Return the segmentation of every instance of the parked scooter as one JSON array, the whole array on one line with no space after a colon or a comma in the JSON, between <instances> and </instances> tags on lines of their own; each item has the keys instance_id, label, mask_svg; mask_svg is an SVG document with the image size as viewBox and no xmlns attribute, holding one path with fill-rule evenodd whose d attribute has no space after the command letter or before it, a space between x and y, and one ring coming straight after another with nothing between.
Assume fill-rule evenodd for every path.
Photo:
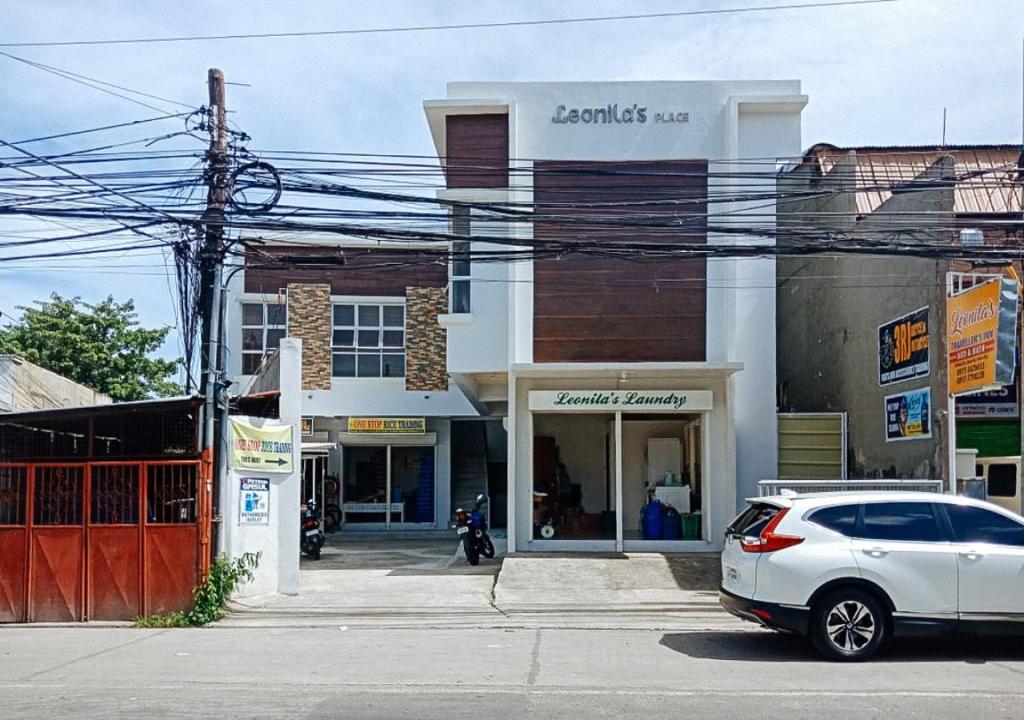
<instances>
[{"instance_id":1,"label":"parked scooter","mask_svg":"<svg viewBox=\"0 0 1024 720\"><path fill-rule=\"evenodd\" d=\"M478 566L481 554L487 558L493 558L495 554L494 546L487 532L487 518L481 507L486 503L486 497L482 494L478 494L472 511L468 512L460 508L455 511L455 521L453 525L464 546L465 554L469 565Z\"/></svg>"},{"instance_id":2,"label":"parked scooter","mask_svg":"<svg viewBox=\"0 0 1024 720\"><path fill-rule=\"evenodd\" d=\"M301 509L300 536L300 545L301 551L313 560L319 560L321 556L321 549L325 542L325 537L320 525L320 514L315 499L310 499Z\"/></svg>"}]
</instances>

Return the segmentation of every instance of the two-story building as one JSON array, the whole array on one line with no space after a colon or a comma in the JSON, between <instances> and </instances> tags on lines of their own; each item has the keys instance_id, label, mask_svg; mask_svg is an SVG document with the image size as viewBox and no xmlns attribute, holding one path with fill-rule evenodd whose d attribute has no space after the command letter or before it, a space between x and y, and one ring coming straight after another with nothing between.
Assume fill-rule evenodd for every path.
<instances>
[{"instance_id":1,"label":"two-story building","mask_svg":"<svg viewBox=\"0 0 1024 720\"><path fill-rule=\"evenodd\" d=\"M285 334L303 338L303 411L308 447L322 453L345 517L343 529L444 528L453 506L486 489L494 525L507 525L510 550L716 550L736 507L777 467L774 217L776 159L799 156L800 114L806 102L797 81L732 82L452 83L445 98L423 104L446 184L437 197L451 210L450 245L444 253L431 244L380 247L346 242L343 265L277 266L266 258L300 250L267 243L234 281L228 313L231 372L244 387L274 344ZM653 496L681 513L679 532L656 533L641 524L641 510ZM703 246L764 245L764 254L703 256ZM338 253L336 239L302 249L313 255Z\"/></svg>"}]
</instances>

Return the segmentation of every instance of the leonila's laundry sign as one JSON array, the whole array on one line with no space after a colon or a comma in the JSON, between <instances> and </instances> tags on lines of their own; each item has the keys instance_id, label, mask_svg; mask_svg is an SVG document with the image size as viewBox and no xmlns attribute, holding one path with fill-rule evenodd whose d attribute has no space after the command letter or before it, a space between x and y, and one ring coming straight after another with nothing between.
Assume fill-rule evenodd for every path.
<instances>
[{"instance_id":1,"label":"leonila's laundry sign","mask_svg":"<svg viewBox=\"0 0 1024 720\"><path fill-rule=\"evenodd\" d=\"M231 467L238 469L255 469L267 472L291 472L293 468L293 454L294 446L292 425L270 425L256 426L238 419L231 419L231 436L230 440L231 458Z\"/></svg>"},{"instance_id":2,"label":"leonila's laundry sign","mask_svg":"<svg viewBox=\"0 0 1024 720\"><path fill-rule=\"evenodd\" d=\"M1006 278L997 278L947 298L947 329L949 392L953 396L1011 384L1013 380L1016 350L1017 301L1018 291L1016 281Z\"/></svg>"},{"instance_id":3,"label":"leonila's laundry sign","mask_svg":"<svg viewBox=\"0 0 1024 720\"><path fill-rule=\"evenodd\" d=\"M529 410L568 411L584 412L597 410L604 411L666 411L673 412L704 411L712 409L713 396L711 391L667 390L643 391L597 390L558 390L554 391L530 391L529 396Z\"/></svg>"},{"instance_id":4,"label":"leonila's laundry sign","mask_svg":"<svg viewBox=\"0 0 1024 720\"><path fill-rule=\"evenodd\" d=\"M419 418L403 417L397 418L349 417L348 422L348 433L388 433L411 434L424 434L426 430L425 425L425 418Z\"/></svg>"}]
</instances>

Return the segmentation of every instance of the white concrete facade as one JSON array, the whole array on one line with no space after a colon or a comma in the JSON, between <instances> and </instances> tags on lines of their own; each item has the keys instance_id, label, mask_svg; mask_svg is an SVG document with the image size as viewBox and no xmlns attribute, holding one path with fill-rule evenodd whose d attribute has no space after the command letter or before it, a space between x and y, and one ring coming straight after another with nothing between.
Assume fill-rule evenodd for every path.
<instances>
[{"instance_id":1,"label":"white concrete facade","mask_svg":"<svg viewBox=\"0 0 1024 720\"><path fill-rule=\"evenodd\" d=\"M780 162L799 156L801 151L800 114L807 102L798 81L712 82L449 83L447 97L423 104L440 158L447 155L445 121L449 115L508 113L510 173L508 190L440 191L440 198L484 202L507 200L529 204L532 200L532 165L534 159L582 161L708 160L708 198L741 192L746 185L764 182L737 178L744 170L756 170L762 178ZM704 525L705 547L716 550L720 531L744 496L756 494L758 480L776 475L777 439L775 383L775 259L722 259L707 261L706 361L702 367L668 368L648 376L647 388L694 387L703 378L719 399L711 416L708 452L719 458L711 520ZM535 549L528 518L531 482L529 415L526 406L529 390L538 387L581 388L571 366L545 372L533 362L533 264L526 261L507 265L473 264L473 311L469 317L449 316L449 370L470 373L506 373L508 394L510 549ZM725 200L708 203L708 244L773 244L774 201L741 202ZM583 122L564 122L571 108L606 108L646 108L646 122ZM716 218L739 215L765 226L765 236L754 238L715 233ZM506 357L499 357L493 335L501 325L507 326ZM532 237L531 225L523 222L506 231L514 237ZM617 386L592 367L594 390ZM731 380L709 379L715 368L730 367ZM620 519L615 548L623 549ZM504 293L493 289L503 278L508 286ZM489 244L477 243L473 251L487 251ZM518 380L516 367L532 375ZM473 229L474 236L488 231L485 225ZM614 374L628 366L605 367Z\"/></svg>"},{"instance_id":2,"label":"white concrete facade","mask_svg":"<svg viewBox=\"0 0 1024 720\"><path fill-rule=\"evenodd\" d=\"M483 416L501 417L508 432L508 548L518 551L552 549L717 550L722 530L744 497L757 493L757 481L777 474L777 440L775 382L775 262L773 258L709 259L706 266L705 360L699 363L536 363L534 356L533 262L471 263L471 312L442 314L440 322L447 332L447 369L452 380L446 392L409 392L401 379L333 379L331 390L301 390L298 414L315 418L317 438L339 449L329 464L331 474L343 473L346 417L424 417L436 441L435 527L445 527L451 496L451 420ZM798 81L741 81L733 82L485 83L450 83L446 98L423 103L439 158L447 156L446 118L458 114L508 114L510 186L499 189L450 189L437 192L440 200L531 205L533 161L630 161L691 160L708 161L708 244L773 244L774 206L769 198L745 203L730 198L752 183L769 196L763 181L737 178L745 170L774 171L778 159L788 160L801 154L800 114L807 101ZM532 417L529 393L541 390L634 390L708 391L714 399L711 408L700 411L704 522L699 540L661 544L631 540L620 510L613 540L549 543L537 541L532 530ZM252 379L241 375L241 302L278 301L279 296L245 294L241 272L232 278L226 314L229 372L242 389ZM606 108L645 108L645 122L562 122L569 108ZM472 225L472 237L533 238L530 222L489 224L482 219ZM764 226L764 236L753 237L714 232L729 222ZM625 468L616 467L614 508L621 510ZM506 251L510 246L475 239L473 252ZM615 411L615 441L621 443L624 412ZM341 242L335 237L309 241L363 247L366 241ZM362 298L331 296L332 302L366 301Z\"/></svg>"}]
</instances>

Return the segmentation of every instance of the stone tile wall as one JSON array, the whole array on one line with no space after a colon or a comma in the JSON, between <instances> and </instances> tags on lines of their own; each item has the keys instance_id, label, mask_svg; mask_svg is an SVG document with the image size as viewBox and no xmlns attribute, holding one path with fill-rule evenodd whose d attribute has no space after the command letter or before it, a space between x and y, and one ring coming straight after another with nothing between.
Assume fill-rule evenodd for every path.
<instances>
[{"instance_id":1,"label":"stone tile wall","mask_svg":"<svg viewBox=\"0 0 1024 720\"><path fill-rule=\"evenodd\" d=\"M288 335L302 339L302 388L308 390L329 390L331 386L332 356L331 350L332 310L329 284L312 284L288 283L287 288L288 312Z\"/></svg>"},{"instance_id":2,"label":"stone tile wall","mask_svg":"<svg viewBox=\"0 0 1024 720\"><path fill-rule=\"evenodd\" d=\"M448 389L446 330L439 325L437 315L446 313L448 305L447 294L444 288L408 287L406 293L406 389L412 391L443 391Z\"/></svg>"}]
</instances>

